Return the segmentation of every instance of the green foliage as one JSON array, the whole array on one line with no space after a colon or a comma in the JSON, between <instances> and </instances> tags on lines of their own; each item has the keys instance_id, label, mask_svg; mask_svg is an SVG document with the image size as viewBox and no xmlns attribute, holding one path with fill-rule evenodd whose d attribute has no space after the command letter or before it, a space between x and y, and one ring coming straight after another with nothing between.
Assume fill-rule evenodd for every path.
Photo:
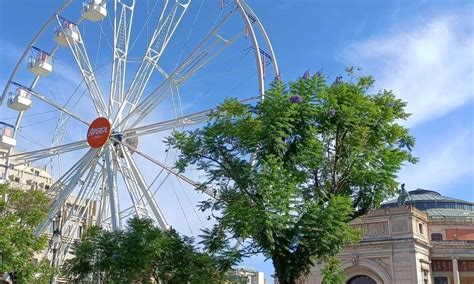
<instances>
[{"instance_id":1,"label":"green foliage","mask_svg":"<svg viewBox=\"0 0 474 284\"><path fill-rule=\"evenodd\" d=\"M47 261L35 264L31 261L35 252L37 252L45 248L47 243L45 237L36 237L32 234L36 228L46 216L48 208L48 199L43 192L35 190L24 190L12 188L7 184L0 184L0 249L3 255L3 261L0 265L0 272L15 272L15 275L21 283L31 283L35 276L38 283L47 282L48 276L51 272L50 265ZM37 279L37 276L43 279Z\"/></svg>"},{"instance_id":2,"label":"green foliage","mask_svg":"<svg viewBox=\"0 0 474 284\"><path fill-rule=\"evenodd\" d=\"M339 258L332 257L325 261L324 267L321 273L323 277L323 280L321 284L340 284L344 283L345 277L343 273L342 269L340 269L341 260L337 259Z\"/></svg>"},{"instance_id":3,"label":"green foliage","mask_svg":"<svg viewBox=\"0 0 474 284\"><path fill-rule=\"evenodd\" d=\"M383 199L394 194L397 188L396 175L404 162L417 162L410 152L415 142L408 130L397 122L410 116L403 110L406 104L395 97L391 91L383 90L375 94L366 94L374 82L373 77L361 77L353 82L344 82L341 76L332 83L328 83L322 74L315 74L285 85L279 79L273 82L263 101L254 106L244 104L234 99L228 99L218 107L205 127L190 132L174 132L167 140L168 144L181 151L176 166L182 173L190 163L207 173L207 179L200 187L211 189L216 193L216 199L209 199L201 204L202 211L210 210L217 222L214 228L205 232L206 236L204 243L210 251L233 254L237 262L243 255L261 252L272 260L280 283L291 283L308 272L314 260L319 260L336 255L342 246L357 239L357 235L348 224L350 220L379 205ZM232 237L246 239L246 244L239 252L231 251L228 240ZM349 76L354 80L354 69L348 68Z\"/></svg>"},{"instance_id":4,"label":"green foliage","mask_svg":"<svg viewBox=\"0 0 474 284\"><path fill-rule=\"evenodd\" d=\"M178 234L175 230L164 231L154 226L150 220L146 219L133 218L128 221L128 227L126 231L111 232L105 231L97 227L90 228L74 251L77 256L66 264L65 273L72 279L86 281L100 278L107 283L130 283L134 281L149 282L152 277L161 283L220 283L226 271L220 270L219 259L213 258L207 254L199 251L194 245L192 239Z\"/></svg>"}]
</instances>

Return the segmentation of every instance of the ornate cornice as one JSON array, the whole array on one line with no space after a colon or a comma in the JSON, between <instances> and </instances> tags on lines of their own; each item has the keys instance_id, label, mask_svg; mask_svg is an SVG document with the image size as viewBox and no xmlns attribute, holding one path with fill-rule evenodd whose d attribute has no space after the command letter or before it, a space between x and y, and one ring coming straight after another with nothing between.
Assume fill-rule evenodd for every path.
<instances>
[{"instance_id":1,"label":"ornate cornice","mask_svg":"<svg viewBox=\"0 0 474 284\"><path fill-rule=\"evenodd\" d=\"M432 246L431 244L416 238L403 238L401 239L390 239L374 241L365 241L354 244L344 246L342 252L356 251L360 249L365 248L390 249L394 245L405 245L405 246L409 245L415 247L415 245L421 246L429 250Z\"/></svg>"}]
</instances>

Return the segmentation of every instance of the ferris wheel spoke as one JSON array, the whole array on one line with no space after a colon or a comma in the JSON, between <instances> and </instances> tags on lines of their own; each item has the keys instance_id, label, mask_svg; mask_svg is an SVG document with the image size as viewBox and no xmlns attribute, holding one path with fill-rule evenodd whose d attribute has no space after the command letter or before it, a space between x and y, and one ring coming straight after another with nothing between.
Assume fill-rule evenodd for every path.
<instances>
[{"instance_id":1,"label":"ferris wheel spoke","mask_svg":"<svg viewBox=\"0 0 474 284\"><path fill-rule=\"evenodd\" d=\"M199 189L199 190L213 198L215 198L215 193L211 190L207 188L200 188L200 184L199 183L180 173L176 170L171 167L144 153L135 148L128 144L117 140L114 140L123 146L123 148L127 148L134 153L135 153L154 163L167 172L175 176L195 188L199 188Z\"/></svg>"},{"instance_id":2,"label":"ferris wheel spoke","mask_svg":"<svg viewBox=\"0 0 474 284\"><path fill-rule=\"evenodd\" d=\"M214 109L210 109L201 112L161 122L148 125L127 130L123 131L124 135L127 135L127 137L141 136L160 132L176 128L193 125L197 124L202 123L208 120L208 116Z\"/></svg>"},{"instance_id":3,"label":"ferris wheel spoke","mask_svg":"<svg viewBox=\"0 0 474 284\"><path fill-rule=\"evenodd\" d=\"M30 90L27 91L33 96L37 98L47 104L70 116L82 123L88 126L89 124L88 122L84 120L78 115L69 110L63 106L48 98L41 94L37 93L37 92L30 89Z\"/></svg>"},{"instance_id":4,"label":"ferris wheel spoke","mask_svg":"<svg viewBox=\"0 0 474 284\"><path fill-rule=\"evenodd\" d=\"M205 122L209 120L209 115L217 109L212 108L206 110L173 119L161 122L130 129L123 131L123 134L129 137L133 137L147 135L156 133L176 128L184 127L193 125ZM239 101L245 103L256 101L260 98L258 97L253 97L245 99Z\"/></svg>"},{"instance_id":5,"label":"ferris wheel spoke","mask_svg":"<svg viewBox=\"0 0 474 284\"><path fill-rule=\"evenodd\" d=\"M110 117L114 117L114 113L120 105L123 100L124 94L124 88L129 44L135 4L135 0L132 0L131 5L127 5L120 0L114 0L114 38L113 59L111 85L111 93L109 99L109 113Z\"/></svg>"},{"instance_id":6,"label":"ferris wheel spoke","mask_svg":"<svg viewBox=\"0 0 474 284\"><path fill-rule=\"evenodd\" d=\"M117 116L119 120L122 112L127 105L131 106L137 104L141 97L150 79L152 74L155 69L159 70L166 78L168 77L158 64L158 62L187 10L191 0L187 0L186 3L178 1L169 9L168 8L169 1L166 0L163 7L157 26L154 31L147 48L145 54L125 96L121 102L121 106Z\"/></svg>"},{"instance_id":7,"label":"ferris wheel spoke","mask_svg":"<svg viewBox=\"0 0 474 284\"><path fill-rule=\"evenodd\" d=\"M96 77L93 71L84 43L81 33L77 25L58 15L57 16L57 20L59 24L59 32L65 35L66 40L76 63L83 77L86 84L93 103L99 116L107 117L107 109ZM72 33L76 37L68 35Z\"/></svg>"},{"instance_id":8,"label":"ferris wheel spoke","mask_svg":"<svg viewBox=\"0 0 474 284\"><path fill-rule=\"evenodd\" d=\"M51 223L56 215L64 204L66 200L79 183L81 178L90 168L95 162L97 156L100 150L96 149L90 149L74 166L55 183L51 187L46 193L53 197L51 208L47 217L43 223L39 226L35 232L35 236L39 236L44 233L46 229Z\"/></svg>"},{"instance_id":9,"label":"ferris wheel spoke","mask_svg":"<svg viewBox=\"0 0 474 284\"><path fill-rule=\"evenodd\" d=\"M143 120L149 113L153 111L162 100L171 94L170 88L175 88L182 84L193 76L226 48L236 41L235 40L243 35L245 31L241 31L229 38L223 38L219 33L226 23L235 13L234 9L220 21L216 26L198 45L190 54L171 74L168 78L155 89L152 93L139 103L131 106L131 109L127 116L119 124L119 126L127 125L133 127Z\"/></svg>"},{"instance_id":10,"label":"ferris wheel spoke","mask_svg":"<svg viewBox=\"0 0 474 284\"><path fill-rule=\"evenodd\" d=\"M34 151L20 153L7 156L5 157L19 162L14 166L24 164L38 160L65 153L82 149L89 147L86 140L81 141L75 142L58 146L53 147Z\"/></svg>"},{"instance_id":11,"label":"ferris wheel spoke","mask_svg":"<svg viewBox=\"0 0 474 284\"><path fill-rule=\"evenodd\" d=\"M123 144L121 144L121 151L123 152L124 158L129 168L132 177L136 183L141 195L143 196L143 200L147 203L147 205L151 211L150 213L161 228L167 230L169 227L165 219L163 214L160 209L148 187L141 173L128 148L123 147Z\"/></svg>"}]
</instances>

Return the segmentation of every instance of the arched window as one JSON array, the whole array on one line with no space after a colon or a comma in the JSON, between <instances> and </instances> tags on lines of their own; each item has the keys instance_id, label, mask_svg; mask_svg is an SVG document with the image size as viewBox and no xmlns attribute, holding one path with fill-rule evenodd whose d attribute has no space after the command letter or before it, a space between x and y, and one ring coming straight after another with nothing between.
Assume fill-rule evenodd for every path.
<instances>
[{"instance_id":1,"label":"arched window","mask_svg":"<svg viewBox=\"0 0 474 284\"><path fill-rule=\"evenodd\" d=\"M371 278L371 277L364 275L358 275L350 279L347 283L348 284L376 284L376 281Z\"/></svg>"},{"instance_id":2,"label":"arched window","mask_svg":"<svg viewBox=\"0 0 474 284\"><path fill-rule=\"evenodd\" d=\"M440 233L432 233L431 236L431 240L436 241L442 241L443 239L442 234Z\"/></svg>"}]
</instances>

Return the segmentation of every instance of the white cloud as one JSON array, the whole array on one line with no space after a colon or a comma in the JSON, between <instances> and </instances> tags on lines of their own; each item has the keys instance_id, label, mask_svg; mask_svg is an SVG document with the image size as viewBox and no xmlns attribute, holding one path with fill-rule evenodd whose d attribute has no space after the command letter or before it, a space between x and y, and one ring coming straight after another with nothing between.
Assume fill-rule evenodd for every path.
<instances>
[{"instance_id":1,"label":"white cloud","mask_svg":"<svg viewBox=\"0 0 474 284\"><path fill-rule=\"evenodd\" d=\"M428 145L416 154L421 158L418 164L406 166L401 172L399 176L399 181L407 184L408 188L413 189L419 187L429 189L442 191L444 194L453 196L460 195L459 191L470 190L466 189L451 188L450 186L453 181L459 180L469 176L474 176L474 157L473 153L474 129L464 129L466 130L450 131L458 134L454 135L444 135L435 139L436 143ZM467 195L474 199L474 191Z\"/></svg>"},{"instance_id":2,"label":"white cloud","mask_svg":"<svg viewBox=\"0 0 474 284\"><path fill-rule=\"evenodd\" d=\"M409 24L393 33L371 38L354 44L344 52L344 64L362 66L366 72L374 75L377 80L376 87L394 90L397 96L408 102L407 111L413 114L407 122L407 126L413 126L445 115L474 98L474 48L472 15L468 13L459 13L440 17L420 19Z\"/></svg>"}]
</instances>

